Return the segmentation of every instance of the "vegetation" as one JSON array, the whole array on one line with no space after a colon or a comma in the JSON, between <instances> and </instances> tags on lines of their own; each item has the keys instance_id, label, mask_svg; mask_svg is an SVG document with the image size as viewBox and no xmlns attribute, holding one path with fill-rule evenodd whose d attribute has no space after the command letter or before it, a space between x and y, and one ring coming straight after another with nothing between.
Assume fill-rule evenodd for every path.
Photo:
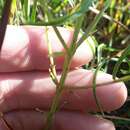
<instances>
[{"instance_id":1,"label":"vegetation","mask_svg":"<svg viewBox=\"0 0 130 130\"><path fill-rule=\"evenodd\" d=\"M57 110L62 91L64 90L64 83L70 66L71 60L76 50L82 43L86 38L90 37L92 41L96 47L96 52L93 53L94 57L92 62L88 65L82 66L86 69L95 69L95 74L93 82L93 93L98 107L100 111L105 118L109 118L114 121L118 129L125 130L130 130L129 124L130 122L130 109L129 111L130 103L130 96L125 105L121 109L114 112L109 113L104 113L96 95L96 77L99 70L109 73L113 75L114 82L124 81L127 85L129 96L130 94L130 81L130 44L129 46L130 38L130 2L127 0L18 0L0 0L0 15L1 21L0 28L0 42L2 46L2 44L7 23L15 25L41 25L46 26L46 34L47 32L47 26L52 26L55 32L64 48L66 52L63 70L62 75L59 82L57 79L56 70L54 63L54 55L59 56L53 53L51 49L51 44L48 42L49 51L51 68L49 69L50 75L56 86L57 86L56 95L54 99L49 114L48 112L46 130L49 130L52 120L54 114ZM70 27L74 29L74 34L72 42L70 47L68 48L59 31L57 26L67 27L66 28ZM77 37L80 32L82 35L78 41ZM86 43L90 43L90 46L92 46L88 38ZM116 76L120 78L116 80ZM88 22L92 20L92 23ZM46 36L48 40L48 35L46 35ZM92 47L93 51L95 49Z\"/></svg>"}]
</instances>

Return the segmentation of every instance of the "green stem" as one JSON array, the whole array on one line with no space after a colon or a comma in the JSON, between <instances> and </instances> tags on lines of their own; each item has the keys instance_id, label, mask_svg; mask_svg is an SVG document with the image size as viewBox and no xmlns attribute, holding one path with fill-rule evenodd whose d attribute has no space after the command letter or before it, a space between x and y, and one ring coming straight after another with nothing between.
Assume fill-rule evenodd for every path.
<instances>
[{"instance_id":1,"label":"green stem","mask_svg":"<svg viewBox=\"0 0 130 130\"><path fill-rule=\"evenodd\" d=\"M121 78L117 79L116 79L113 81L109 81L104 83L96 84L96 87L102 87L116 83L123 82L125 82L130 81L130 75L126 76L125 76ZM85 85L87 86L80 86L76 87L72 86L65 86L65 90L77 90L86 89L90 89L94 86L91 85L89 86Z\"/></svg>"},{"instance_id":2,"label":"green stem","mask_svg":"<svg viewBox=\"0 0 130 130\"><path fill-rule=\"evenodd\" d=\"M66 51L67 52L68 52L68 48L66 44L59 31L57 27L55 26L53 26L53 28L55 32L61 43Z\"/></svg>"},{"instance_id":3,"label":"green stem","mask_svg":"<svg viewBox=\"0 0 130 130\"><path fill-rule=\"evenodd\" d=\"M62 94L62 92L64 88L65 79L66 79L68 71L70 67L70 63L72 62L70 62L72 57L70 57L66 56L63 68L63 70L60 80L59 84L57 85L56 94L52 103L52 105L47 117L47 123L45 129L45 130L49 130L51 126L53 120L52 120L54 116L54 115L57 110L59 104L60 98Z\"/></svg>"}]
</instances>

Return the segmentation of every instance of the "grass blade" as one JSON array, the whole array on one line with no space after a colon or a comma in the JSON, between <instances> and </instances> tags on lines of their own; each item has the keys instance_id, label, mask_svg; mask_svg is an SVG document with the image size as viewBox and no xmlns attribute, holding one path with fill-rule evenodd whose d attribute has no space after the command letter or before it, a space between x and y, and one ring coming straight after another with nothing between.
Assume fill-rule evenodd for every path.
<instances>
[{"instance_id":1,"label":"grass blade","mask_svg":"<svg viewBox=\"0 0 130 130\"><path fill-rule=\"evenodd\" d=\"M75 12L72 11L71 13L66 15L59 18L56 18L56 20L54 19L50 20L47 22L42 22L36 23L32 21L27 23L28 24L34 25L38 25L42 26L40 25L47 26L62 25L64 23L68 20L74 20L78 18L82 15L89 10L89 8L95 0L82 0L81 5ZM42 4L44 2L40 0Z\"/></svg>"},{"instance_id":2,"label":"grass blade","mask_svg":"<svg viewBox=\"0 0 130 130\"><path fill-rule=\"evenodd\" d=\"M30 0L24 0L23 7L24 12L23 10L25 17L25 18L28 22L29 21L30 9Z\"/></svg>"},{"instance_id":3,"label":"grass blade","mask_svg":"<svg viewBox=\"0 0 130 130\"><path fill-rule=\"evenodd\" d=\"M106 61L107 60L103 60L96 69L94 73L93 82L93 95L96 102L98 108L102 114L103 116L104 114L103 109L101 104L97 96L96 89L97 88L96 85L97 87L96 83L96 79L99 71L105 63Z\"/></svg>"},{"instance_id":4,"label":"grass blade","mask_svg":"<svg viewBox=\"0 0 130 130\"><path fill-rule=\"evenodd\" d=\"M35 22L36 22L36 15L37 11L36 13L37 9L37 4L38 0L34 0L34 1L32 9L31 17L30 21Z\"/></svg>"},{"instance_id":5,"label":"grass blade","mask_svg":"<svg viewBox=\"0 0 130 130\"><path fill-rule=\"evenodd\" d=\"M73 54L76 50L76 44L78 37L78 36L80 32L81 27L84 19L84 15L82 15L79 17L80 18L76 20L76 22L73 36L72 42L70 48L70 53L73 53L70 55L74 55Z\"/></svg>"},{"instance_id":6,"label":"grass blade","mask_svg":"<svg viewBox=\"0 0 130 130\"><path fill-rule=\"evenodd\" d=\"M105 4L105 6L101 11L95 18L93 21L88 27L85 33L77 43L79 47L81 44L89 35L95 28L102 17L104 13L104 11L108 8L110 4L110 0L107 0Z\"/></svg>"},{"instance_id":7,"label":"grass blade","mask_svg":"<svg viewBox=\"0 0 130 130\"><path fill-rule=\"evenodd\" d=\"M118 60L118 61L114 67L113 72L113 79L117 78L116 77L116 75L118 71L121 64L126 57L127 56L130 54L130 44L124 51L121 56Z\"/></svg>"},{"instance_id":8,"label":"grass blade","mask_svg":"<svg viewBox=\"0 0 130 130\"><path fill-rule=\"evenodd\" d=\"M67 52L68 52L68 48L66 44L59 31L57 27L55 26L53 26L53 28L58 38L66 51Z\"/></svg>"}]
</instances>

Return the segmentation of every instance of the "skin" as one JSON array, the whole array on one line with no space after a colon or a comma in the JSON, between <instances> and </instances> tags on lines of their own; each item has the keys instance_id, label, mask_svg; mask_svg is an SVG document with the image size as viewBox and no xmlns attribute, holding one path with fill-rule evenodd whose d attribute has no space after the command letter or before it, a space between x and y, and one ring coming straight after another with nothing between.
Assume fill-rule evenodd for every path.
<instances>
[{"instance_id":1,"label":"skin","mask_svg":"<svg viewBox=\"0 0 130 130\"><path fill-rule=\"evenodd\" d=\"M44 130L46 117L46 113L49 109L51 105L53 97L54 97L56 88L49 76L48 70L49 66L48 53L47 45L45 35L45 27L23 26L18 27L14 26L8 26L7 29L6 34L2 48L0 58L0 111L4 113L4 117L10 126L15 130ZM55 118L52 126L52 130L115 130L113 123L105 119L94 116L86 113L89 112L94 112L98 111L93 95L92 88L86 88L92 85L93 73L92 71L84 70L79 67L83 65L90 62L92 58L92 54L91 50L87 44L83 43L79 48L74 56L72 60L71 66L71 70L68 75L65 84L67 86L72 86L75 88L73 91L65 90L62 95L60 102L60 110L55 114ZM123 105L126 100L127 96L127 91L124 83L118 83L99 87L97 89L97 95L103 107L104 111L111 111L115 110L119 108ZM54 52L60 52L64 50L57 37L51 28L49 28L49 39L52 44L52 48ZM72 39L73 31L62 28L59 29L62 35L68 46ZM112 76L108 74L103 73L99 73L97 79L97 83L102 83L112 81ZM61 74L64 57L60 55L60 57L55 58L57 71L58 71L58 78L60 78ZM0 120L0 130L8 130L6 126L2 120ZM80 88L80 87L85 85L86 89L80 89L76 90L76 88ZM38 111L34 109L39 108Z\"/></svg>"}]
</instances>

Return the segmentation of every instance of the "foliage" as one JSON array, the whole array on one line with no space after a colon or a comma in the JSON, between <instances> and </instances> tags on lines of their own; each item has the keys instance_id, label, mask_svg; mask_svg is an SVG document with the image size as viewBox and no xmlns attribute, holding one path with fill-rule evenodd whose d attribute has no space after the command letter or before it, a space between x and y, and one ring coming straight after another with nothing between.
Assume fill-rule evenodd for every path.
<instances>
[{"instance_id":1,"label":"foliage","mask_svg":"<svg viewBox=\"0 0 130 130\"><path fill-rule=\"evenodd\" d=\"M93 52L94 58L92 62L88 65L84 65L85 68L95 70L95 75L93 83L93 91L96 102L102 113L102 109L96 95L96 76L98 75L98 71L101 70L105 72L112 73L115 80L112 82L128 81L130 76L129 77L130 71L130 61L129 57L130 45L129 46L130 38L130 29L129 31L130 25L130 3L126 0L92 0L35 0L12 0L11 8L9 18L5 20L9 21L9 24L20 25L30 24L33 25L38 25L36 26L42 25L46 26L46 32L47 34L47 26L52 26L61 43L65 49L66 53L64 65L62 75L59 83L57 79L56 69L54 66L54 55L57 56L59 55L52 53L51 46L48 41L49 54L50 58L50 63L53 67L49 69L50 75L56 86L57 86L56 95L52 104L52 106L47 118L47 125L46 130L50 128L53 116L56 111L57 111L61 94L64 88L64 84L69 68L71 60L77 48L81 45L83 41L87 40L86 41L94 51ZM65 42L62 37L57 27L57 26L68 27L74 28L74 33L72 42L70 48L67 47ZM7 13L3 11L4 7L6 1L0 0L0 14L1 22L3 18L1 14ZM92 47L91 42L96 45L96 50ZM116 124L122 123L123 124L127 124L125 122L117 121ZM81 33L82 35L78 41L77 37ZM119 80L116 80L116 76L121 77ZM46 34L47 39L48 39L48 35ZM92 21L92 23L89 22Z\"/></svg>"}]
</instances>

